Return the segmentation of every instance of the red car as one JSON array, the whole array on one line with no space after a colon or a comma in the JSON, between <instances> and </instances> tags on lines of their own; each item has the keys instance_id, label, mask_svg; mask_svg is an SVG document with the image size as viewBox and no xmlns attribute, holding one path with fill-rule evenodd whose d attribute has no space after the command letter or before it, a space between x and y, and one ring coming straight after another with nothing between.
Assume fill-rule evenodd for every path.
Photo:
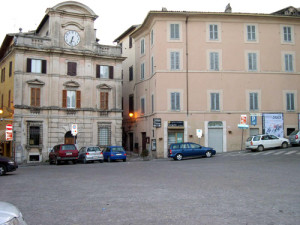
<instances>
[{"instance_id":1,"label":"red car","mask_svg":"<svg viewBox=\"0 0 300 225\"><path fill-rule=\"evenodd\" d=\"M78 159L78 151L75 145L73 144L61 144L53 147L53 148L49 154L49 164L55 163L54 164L58 165L62 162L66 162L71 161L74 163L72 164L76 164Z\"/></svg>"}]
</instances>

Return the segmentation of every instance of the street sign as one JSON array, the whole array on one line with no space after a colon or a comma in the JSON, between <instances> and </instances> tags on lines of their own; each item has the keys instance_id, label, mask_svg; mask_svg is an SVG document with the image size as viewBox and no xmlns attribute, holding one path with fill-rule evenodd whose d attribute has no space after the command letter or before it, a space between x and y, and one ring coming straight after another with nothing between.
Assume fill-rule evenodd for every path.
<instances>
[{"instance_id":1,"label":"street sign","mask_svg":"<svg viewBox=\"0 0 300 225\"><path fill-rule=\"evenodd\" d=\"M153 127L160 128L161 126L161 118L153 118Z\"/></svg>"},{"instance_id":2,"label":"street sign","mask_svg":"<svg viewBox=\"0 0 300 225\"><path fill-rule=\"evenodd\" d=\"M6 127L6 141L12 141L13 139L13 128L11 124L7 124Z\"/></svg>"},{"instance_id":3,"label":"street sign","mask_svg":"<svg viewBox=\"0 0 300 225\"><path fill-rule=\"evenodd\" d=\"M257 116L252 116L250 117L251 119L251 125L255 125L253 126L257 125Z\"/></svg>"},{"instance_id":4,"label":"street sign","mask_svg":"<svg viewBox=\"0 0 300 225\"><path fill-rule=\"evenodd\" d=\"M200 138L202 137L202 132L203 134L202 129L196 129L196 133L199 139Z\"/></svg>"},{"instance_id":5,"label":"street sign","mask_svg":"<svg viewBox=\"0 0 300 225\"><path fill-rule=\"evenodd\" d=\"M78 129L77 124L72 124L71 131L72 135L75 136L77 135L78 131Z\"/></svg>"},{"instance_id":6,"label":"street sign","mask_svg":"<svg viewBox=\"0 0 300 225\"><path fill-rule=\"evenodd\" d=\"M246 125L247 121L247 115L241 115L240 120L240 124L242 124Z\"/></svg>"}]
</instances>

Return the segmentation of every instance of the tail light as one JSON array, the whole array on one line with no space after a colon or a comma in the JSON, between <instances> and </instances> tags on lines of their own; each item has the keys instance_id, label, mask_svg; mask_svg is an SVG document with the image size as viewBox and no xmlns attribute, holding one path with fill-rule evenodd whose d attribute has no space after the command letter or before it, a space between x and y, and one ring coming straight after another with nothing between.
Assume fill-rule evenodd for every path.
<instances>
[{"instance_id":1,"label":"tail light","mask_svg":"<svg viewBox=\"0 0 300 225\"><path fill-rule=\"evenodd\" d=\"M86 155L90 155L89 154L87 151Z\"/></svg>"},{"instance_id":2,"label":"tail light","mask_svg":"<svg viewBox=\"0 0 300 225\"><path fill-rule=\"evenodd\" d=\"M111 156L116 156L113 154L111 154Z\"/></svg>"},{"instance_id":3,"label":"tail light","mask_svg":"<svg viewBox=\"0 0 300 225\"><path fill-rule=\"evenodd\" d=\"M253 142L251 140L251 145L253 145Z\"/></svg>"},{"instance_id":4,"label":"tail light","mask_svg":"<svg viewBox=\"0 0 300 225\"><path fill-rule=\"evenodd\" d=\"M169 154L171 155L172 154L172 150L170 148L169 150Z\"/></svg>"},{"instance_id":5,"label":"tail light","mask_svg":"<svg viewBox=\"0 0 300 225\"><path fill-rule=\"evenodd\" d=\"M297 136L296 134L295 139L298 139L298 135Z\"/></svg>"},{"instance_id":6,"label":"tail light","mask_svg":"<svg viewBox=\"0 0 300 225\"><path fill-rule=\"evenodd\" d=\"M99 154L103 155L103 152L102 152Z\"/></svg>"},{"instance_id":7,"label":"tail light","mask_svg":"<svg viewBox=\"0 0 300 225\"><path fill-rule=\"evenodd\" d=\"M126 153L124 153L124 156L126 156Z\"/></svg>"}]
</instances>

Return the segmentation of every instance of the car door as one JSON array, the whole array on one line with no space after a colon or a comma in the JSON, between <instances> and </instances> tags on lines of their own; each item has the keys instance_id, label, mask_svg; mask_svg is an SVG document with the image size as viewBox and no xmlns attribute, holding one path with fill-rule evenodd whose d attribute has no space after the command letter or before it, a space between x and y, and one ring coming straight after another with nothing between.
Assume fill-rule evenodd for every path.
<instances>
[{"instance_id":1,"label":"car door","mask_svg":"<svg viewBox=\"0 0 300 225\"><path fill-rule=\"evenodd\" d=\"M204 155L206 154L202 152L204 151L202 150L200 145L199 144L191 143L190 142L190 147L192 150L192 155L195 156Z\"/></svg>"},{"instance_id":2,"label":"car door","mask_svg":"<svg viewBox=\"0 0 300 225\"><path fill-rule=\"evenodd\" d=\"M264 147L265 148L271 148L271 146L272 148L271 143L269 139L269 135L263 135L261 138L261 143Z\"/></svg>"},{"instance_id":3,"label":"car door","mask_svg":"<svg viewBox=\"0 0 300 225\"><path fill-rule=\"evenodd\" d=\"M189 144L187 143L183 143L180 145L180 149L182 149L182 153L184 157L188 157L193 156L193 154L192 149L191 149Z\"/></svg>"},{"instance_id":4,"label":"car door","mask_svg":"<svg viewBox=\"0 0 300 225\"><path fill-rule=\"evenodd\" d=\"M281 144L282 141L277 137L273 135L269 135L270 143L270 144L272 148L279 147L280 147L282 143Z\"/></svg>"}]
</instances>

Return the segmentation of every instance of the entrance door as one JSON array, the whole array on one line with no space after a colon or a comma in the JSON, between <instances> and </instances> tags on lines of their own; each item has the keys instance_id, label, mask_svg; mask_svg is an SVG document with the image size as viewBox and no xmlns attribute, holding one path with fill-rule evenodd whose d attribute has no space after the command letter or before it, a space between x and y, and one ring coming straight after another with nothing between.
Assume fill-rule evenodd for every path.
<instances>
[{"instance_id":1,"label":"entrance door","mask_svg":"<svg viewBox=\"0 0 300 225\"><path fill-rule=\"evenodd\" d=\"M65 135L65 144L76 144L76 140L77 136L74 137L71 133L71 131L68 131Z\"/></svg>"},{"instance_id":2,"label":"entrance door","mask_svg":"<svg viewBox=\"0 0 300 225\"><path fill-rule=\"evenodd\" d=\"M146 137L146 132L142 132L142 151L145 150L146 150L146 142L147 144Z\"/></svg>"},{"instance_id":3,"label":"entrance door","mask_svg":"<svg viewBox=\"0 0 300 225\"><path fill-rule=\"evenodd\" d=\"M208 131L208 146L213 148L218 152L223 152L223 128L209 128Z\"/></svg>"},{"instance_id":4,"label":"entrance door","mask_svg":"<svg viewBox=\"0 0 300 225\"><path fill-rule=\"evenodd\" d=\"M259 134L259 129L257 128L250 128L250 136L254 136Z\"/></svg>"}]
</instances>

